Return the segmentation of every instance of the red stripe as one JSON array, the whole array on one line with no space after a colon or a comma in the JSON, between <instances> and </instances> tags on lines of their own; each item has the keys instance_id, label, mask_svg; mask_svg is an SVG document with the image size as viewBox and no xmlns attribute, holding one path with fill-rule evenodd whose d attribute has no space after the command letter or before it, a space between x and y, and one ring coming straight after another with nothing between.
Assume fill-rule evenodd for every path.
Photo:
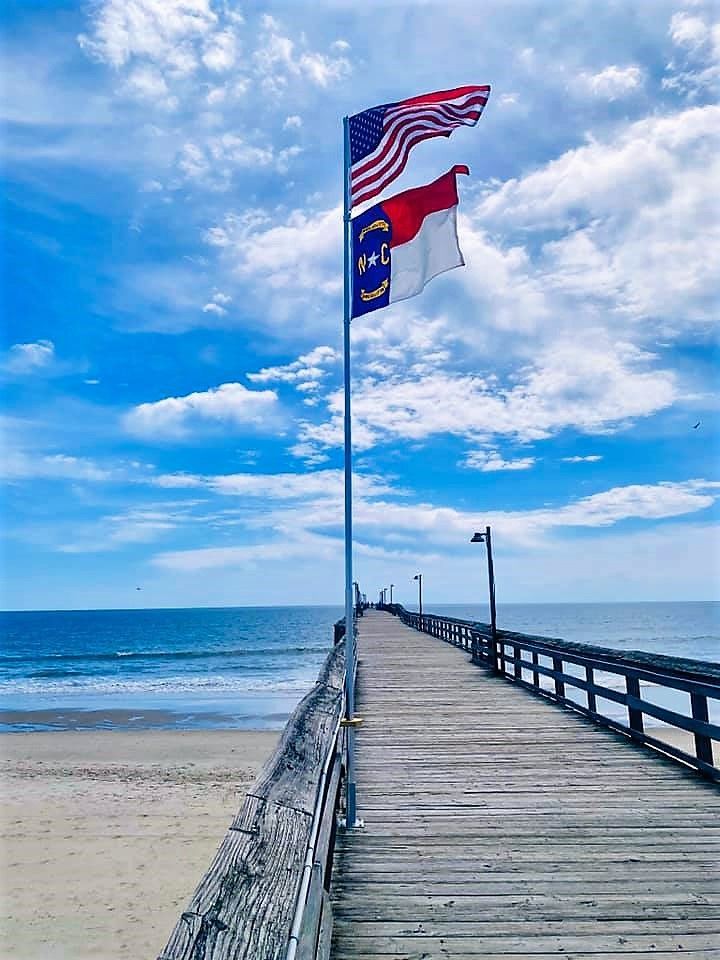
<instances>
[{"instance_id":1,"label":"red stripe","mask_svg":"<svg viewBox=\"0 0 720 960\"><path fill-rule=\"evenodd\" d=\"M372 186L368 184L368 188L365 192L358 196L352 195L352 201L353 207L376 196L390 183L398 176L402 173L409 159L410 149L408 149L401 164L392 174L374 182ZM432 133L425 134L416 136L411 143L410 147L426 139L436 136L438 134ZM440 134L446 137L450 137L450 131Z\"/></svg>"},{"instance_id":2,"label":"red stripe","mask_svg":"<svg viewBox=\"0 0 720 960\"><path fill-rule=\"evenodd\" d=\"M410 114L425 109L442 110L461 111L465 109L470 105L477 104L484 108L488 99L485 95L477 94L468 97L459 103L454 101L431 103L424 103L406 106L402 104L387 110L383 120L386 124L405 114Z\"/></svg>"},{"instance_id":3,"label":"red stripe","mask_svg":"<svg viewBox=\"0 0 720 960\"><path fill-rule=\"evenodd\" d=\"M460 174L469 174L469 168L464 165L457 165L430 184L405 191L383 202L382 207L392 226L391 248L407 243L418 234L426 217L431 214L458 205L458 198L456 176Z\"/></svg>"},{"instance_id":4,"label":"red stripe","mask_svg":"<svg viewBox=\"0 0 720 960\"><path fill-rule=\"evenodd\" d=\"M430 103L439 101L456 99L468 93L480 92L481 91L489 95L491 89L490 85L473 85L460 87L445 91L440 91L406 99L386 106L390 107L394 107L402 105L407 105L426 102Z\"/></svg>"},{"instance_id":5,"label":"red stripe","mask_svg":"<svg viewBox=\"0 0 720 960\"><path fill-rule=\"evenodd\" d=\"M410 127L410 133L420 128L414 125L421 122L443 123L443 119L432 114L424 113L419 110L408 115L405 124L399 122L383 147L382 152L372 159L353 167L351 174L351 180L358 180L375 167L382 163L400 136L405 134ZM469 119L475 122L480 118L484 101L480 110L466 113L458 113L456 108L442 107L434 107L434 109L441 109L448 117L448 128L454 129ZM439 135L445 135L439 130L433 132ZM461 109L464 109L473 104L469 103ZM453 123L450 118L459 120Z\"/></svg>"},{"instance_id":6,"label":"red stripe","mask_svg":"<svg viewBox=\"0 0 720 960\"><path fill-rule=\"evenodd\" d=\"M432 135L448 135L446 131L451 131L461 125L466 125L468 119L474 123L479 119L482 111L469 111L458 119L444 121L440 118L431 114L414 114L403 124L398 124L384 146L381 153L371 160L352 168L351 175L351 181L363 181L354 184L354 189L359 189L366 185L365 175L375 171L377 167L392 165L400 154L405 139L417 131L426 130ZM385 159L392 150L393 156L389 164L385 164ZM446 123L444 128L436 129L436 125ZM428 130L428 124L432 124L432 128ZM394 149L397 142L398 148ZM367 183L373 178L368 178Z\"/></svg>"}]
</instances>

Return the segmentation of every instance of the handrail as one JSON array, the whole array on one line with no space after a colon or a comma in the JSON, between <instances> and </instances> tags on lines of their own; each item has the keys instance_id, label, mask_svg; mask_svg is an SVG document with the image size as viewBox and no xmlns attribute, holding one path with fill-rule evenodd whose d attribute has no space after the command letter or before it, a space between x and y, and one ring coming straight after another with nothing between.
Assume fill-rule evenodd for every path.
<instances>
[{"instance_id":1,"label":"handrail","mask_svg":"<svg viewBox=\"0 0 720 960\"><path fill-rule=\"evenodd\" d=\"M330 898L321 895L329 886L337 807L341 795L344 703L345 705L345 638L330 650L315 685L293 712L274 751L250 791L185 911L181 915L159 960L274 960L327 958L329 948Z\"/></svg>"},{"instance_id":2,"label":"handrail","mask_svg":"<svg viewBox=\"0 0 720 960\"><path fill-rule=\"evenodd\" d=\"M605 647L502 630L493 633L489 625L437 615L408 611L398 603L382 607L408 625L466 650L474 663L490 668L496 674L536 694L582 714L598 724L609 727L694 769L708 779L720 782L720 769L713 753L713 741L720 741L720 725L711 720L708 700L718 701L720 711L720 664L637 651L620 651ZM646 716L693 735L695 753L690 753L646 731L644 720ZM658 687L690 694L690 716L644 698L642 687ZM627 723L609 715L598 706L598 698L627 708ZM624 680L624 692L599 681L598 673L614 675ZM566 687L578 689L585 702L568 697ZM583 670L584 677L569 671L567 664Z\"/></svg>"}]
</instances>

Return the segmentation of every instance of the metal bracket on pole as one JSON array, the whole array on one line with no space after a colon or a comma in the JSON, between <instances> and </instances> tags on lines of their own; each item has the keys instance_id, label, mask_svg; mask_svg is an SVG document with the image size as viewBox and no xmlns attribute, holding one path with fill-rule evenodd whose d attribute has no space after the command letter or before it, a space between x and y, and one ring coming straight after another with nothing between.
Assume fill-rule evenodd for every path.
<instances>
[{"instance_id":1,"label":"metal bracket on pole","mask_svg":"<svg viewBox=\"0 0 720 960\"><path fill-rule=\"evenodd\" d=\"M340 727L356 727L360 726L363 722L363 718L355 716L351 718L349 717L340 719Z\"/></svg>"}]
</instances>

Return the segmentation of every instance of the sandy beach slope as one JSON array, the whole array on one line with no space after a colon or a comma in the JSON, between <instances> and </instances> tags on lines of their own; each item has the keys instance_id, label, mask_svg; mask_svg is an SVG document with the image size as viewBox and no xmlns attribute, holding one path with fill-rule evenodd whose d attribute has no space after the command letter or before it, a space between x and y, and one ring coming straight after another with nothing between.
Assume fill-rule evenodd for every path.
<instances>
[{"instance_id":1,"label":"sandy beach slope","mask_svg":"<svg viewBox=\"0 0 720 960\"><path fill-rule=\"evenodd\" d=\"M8 960L102 960L154 958L165 943L178 916L204 872L247 789L277 742L277 733L234 731L153 731L134 733L99 731L7 734L0 736L2 763L2 868L0 876L3 904L0 955Z\"/></svg>"}]
</instances>

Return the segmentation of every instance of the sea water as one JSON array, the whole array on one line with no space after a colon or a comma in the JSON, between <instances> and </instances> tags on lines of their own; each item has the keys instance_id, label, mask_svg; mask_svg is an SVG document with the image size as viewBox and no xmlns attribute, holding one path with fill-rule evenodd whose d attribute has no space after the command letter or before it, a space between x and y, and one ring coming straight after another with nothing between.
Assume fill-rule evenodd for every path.
<instances>
[{"instance_id":1,"label":"sea water","mask_svg":"<svg viewBox=\"0 0 720 960\"><path fill-rule=\"evenodd\" d=\"M219 608L32 612L0 612L0 731L106 728L132 729L163 728L281 728L297 702L312 685L332 643L332 627L343 611L340 607ZM688 603L550 604L511 604L498 606L499 627L627 650L639 650L708 661L720 661L720 602ZM426 611L487 623L487 608L480 605L426 605Z\"/></svg>"}]
</instances>

